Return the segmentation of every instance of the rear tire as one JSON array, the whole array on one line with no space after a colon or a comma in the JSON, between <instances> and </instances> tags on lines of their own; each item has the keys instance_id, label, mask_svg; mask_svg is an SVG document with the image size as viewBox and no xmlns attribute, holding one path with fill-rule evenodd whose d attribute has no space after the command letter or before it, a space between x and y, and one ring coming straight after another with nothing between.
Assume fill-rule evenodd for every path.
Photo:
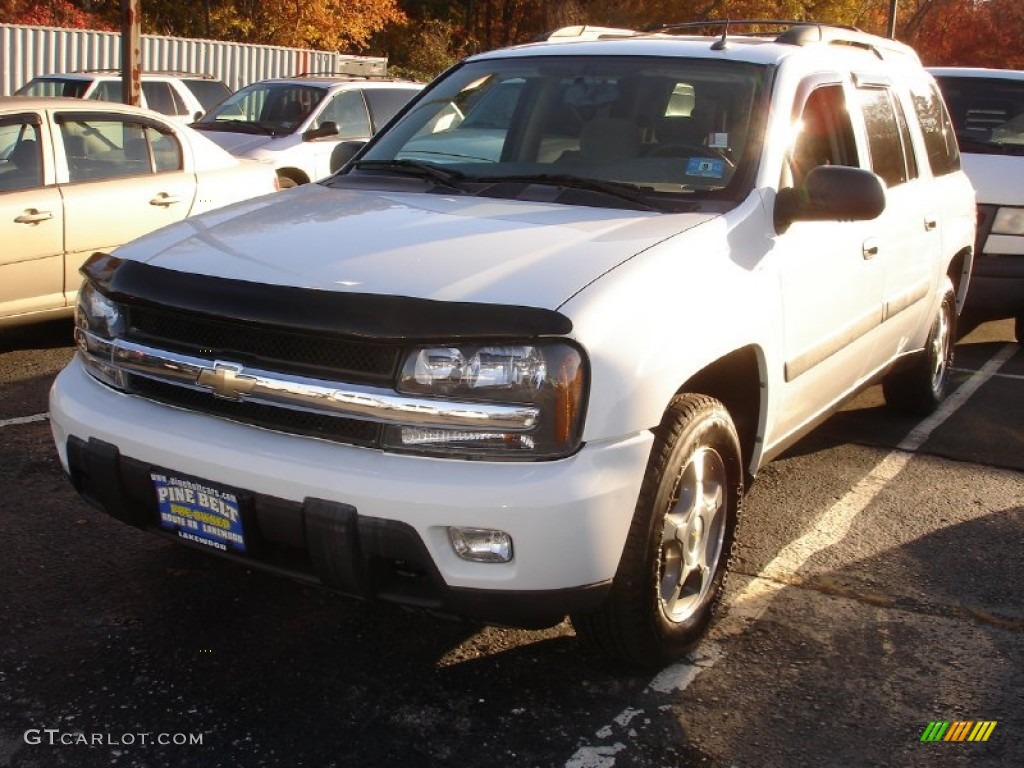
<instances>
[{"instance_id":1,"label":"rear tire","mask_svg":"<svg viewBox=\"0 0 1024 768\"><path fill-rule=\"evenodd\" d=\"M728 411L719 401L704 395L686 394L675 397L655 433L655 441L620 562L610 593L599 610L570 617L581 641L601 654L646 667L664 665L679 658L697 644L711 622L719 600L740 509L743 487L742 456L738 436Z\"/></svg>"},{"instance_id":2,"label":"rear tire","mask_svg":"<svg viewBox=\"0 0 1024 768\"><path fill-rule=\"evenodd\" d=\"M956 316L955 311L955 294L947 279L947 288L936 314L923 353L917 356L909 367L895 369L883 379L883 391L886 401L889 405L909 413L923 416L932 413L948 394L950 382L950 370L953 360Z\"/></svg>"}]
</instances>

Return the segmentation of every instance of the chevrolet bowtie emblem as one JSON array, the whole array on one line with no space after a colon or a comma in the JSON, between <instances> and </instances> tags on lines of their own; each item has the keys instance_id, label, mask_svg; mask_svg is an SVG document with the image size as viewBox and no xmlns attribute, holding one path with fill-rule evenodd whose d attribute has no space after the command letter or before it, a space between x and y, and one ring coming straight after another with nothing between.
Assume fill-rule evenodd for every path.
<instances>
[{"instance_id":1,"label":"chevrolet bowtie emblem","mask_svg":"<svg viewBox=\"0 0 1024 768\"><path fill-rule=\"evenodd\" d=\"M243 366L235 364L216 361L213 368L205 368L201 370L197 378L197 384L211 389L215 396L228 399L239 400L254 390L257 384L256 377L242 375Z\"/></svg>"}]
</instances>

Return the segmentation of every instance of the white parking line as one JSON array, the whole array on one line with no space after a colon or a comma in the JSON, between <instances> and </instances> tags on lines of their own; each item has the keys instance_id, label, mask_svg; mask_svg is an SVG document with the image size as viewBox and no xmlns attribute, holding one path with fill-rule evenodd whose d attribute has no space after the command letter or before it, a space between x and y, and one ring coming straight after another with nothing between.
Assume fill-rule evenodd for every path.
<instances>
[{"instance_id":1,"label":"white parking line","mask_svg":"<svg viewBox=\"0 0 1024 768\"><path fill-rule=\"evenodd\" d=\"M840 542L847 534L856 518L906 465L935 429L955 412L1017 352L1017 345L1009 344L1000 349L984 366L952 393L934 413L922 422L843 497L816 519L809 531L788 545L744 588L729 601L727 615L713 629L690 659L669 666L653 678L644 692L668 693L685 690L701 673L711 668L725 656L721 641L740 635L763 615L777 593L788 586L788 580L814 555ZM635 732L611 724L599 729L595 735L600 739L618 736L614 743L580 747L566 763L565 768L613 768L616 755L626 749ZM629 713L630 718L641 711L628 706L614 721Z\"/></svg>"},{"instance_id":2,"label":"white parking line","mask_svg":"<svg viewBox=\"0 0 1024 768\"><path fill-rule=\"evenodd\" d=\"M30 416L12 418L4 420L0 420L0 428L44 421L48 419L48 414L44 413Z\"/></svg>"}]
</instances>

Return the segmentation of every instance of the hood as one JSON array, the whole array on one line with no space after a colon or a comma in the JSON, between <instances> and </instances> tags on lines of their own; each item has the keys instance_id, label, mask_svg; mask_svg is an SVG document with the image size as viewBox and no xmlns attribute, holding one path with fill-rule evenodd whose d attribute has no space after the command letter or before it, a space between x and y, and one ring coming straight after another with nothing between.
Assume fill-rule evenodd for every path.
<instances>
[{"instance_id":1,"label":"hood","mask_svg":"<svg viewBox=\"0 0 1024 768\"><path fill-rule=\"evenodd\" d=\"M977 202L981 204L1011 205L1020 206L1024 205L1024 156L1012 155L971 153L962 151L961 157L963 169L977 191Z\"/></svg>"},{"instance_id":2,"label":"hood","mask_svg":"<svg viewBox=\"0 0 1024 768\"><path fill-rule=\"evenodd\" d=\"M260 134L240 133L217 130L205 130L197 129L197 132L227 151L234 155L245 155L265 146L279 137Z\"/></svg>"},{"instance_id":3,"label":"hood","mask_svg":"<svg viewBox=\"0 0 1024 768\"><path fill-rule=\"evenodd\" d=\"M713 218L715 214L665 214L420 193L339 190L311 184L205 214L154 232L118 250L117 256L172 270L268 284L343 292L381 294L438 300L510 304L554 309L599 276L664 239Z\"/></svg>"}]
</instances>

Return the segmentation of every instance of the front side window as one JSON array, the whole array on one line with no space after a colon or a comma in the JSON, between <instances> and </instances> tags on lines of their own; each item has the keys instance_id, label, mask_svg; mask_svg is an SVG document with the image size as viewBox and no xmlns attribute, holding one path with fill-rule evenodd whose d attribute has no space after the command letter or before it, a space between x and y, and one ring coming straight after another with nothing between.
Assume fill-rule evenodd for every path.
<instances>
[{"instance_id":1,"label":"front side window","mask_svg":"<svg viewBox=\"0 0 1024 768\"><path fill-rule=\"evenodd\" d=\"M106 80L98 82L89 97L90 99L103 101L116 102L121 102L123 97L120 78L116 80Z\"/></svg>"},{"instance_id":2,"label":"front side window","mask_svg":"<svg viewBox=\"0 0 1024 768\"><path fill-rule=\"evenodd\" d=\"M562 203L584 199L583 188L589 181L591 198L578 204L606 204L608 199L589 202L602 184L606 199L614 189L624 193L632 191L655 207L699 206L702 201L743 199L752 184L753 151L763 127L766 68L746 63L665 58L548 56L533 58L479 61L466 64L439 81L348 170L349 175L394 173L399 165L430 165L471 185L495 183L485 190L473 187L474 193L513 197L535 193L523 185L551 185L555 178L576 192L558 197Z\"/></svg>"},{"instance_id":3,"label":"front side window","mask_svg":"<svg viewBox=\"0 0 1024 768\"><path fill-rule=\"evenodd\" d=\"M791 183L799 187L810 170L821 165L832 165L858 167L859 161L855 138L843 87L838 83L819 86L811 91L802 109L789 155L787 170L791 176Z\"/></svg>"},{"instance_id":4,"label":"front side window","mask_svg":"<svg viewBox=\"0 0 1024 768\"><path fill-rule=\"evenodd\" d=\"M369 119L364 101L359 90L349 90L336 93L325 106L312 127L317 128L328 122L334 122L338 129L338 137L344 139L365 138L371 135Z\"/></svg>"},{"instance_id":5,"label":"front side window","mask_svg":"<svg viewBox=\"0 0 1024 768\"><path fill-rule=\"evenodd\" d=\"M97 118L66 113L56 116L67 161L70 182L83 182L152 174L158 172L181 170L182 156L180 145L173 134L145 124L119 120L112 116Z\"/></svg>"},{"instance_id":6,"label":"front side window","mask_svg":"<svg viewBox=\"0 0 1024 768\"><path fill-rule=\"evenodd\" d=\"M25 121L14 119L0 123L0 193L37 188L43 186L43 169L41 144L38 125Z\"/></svg>"}]
</instances>

